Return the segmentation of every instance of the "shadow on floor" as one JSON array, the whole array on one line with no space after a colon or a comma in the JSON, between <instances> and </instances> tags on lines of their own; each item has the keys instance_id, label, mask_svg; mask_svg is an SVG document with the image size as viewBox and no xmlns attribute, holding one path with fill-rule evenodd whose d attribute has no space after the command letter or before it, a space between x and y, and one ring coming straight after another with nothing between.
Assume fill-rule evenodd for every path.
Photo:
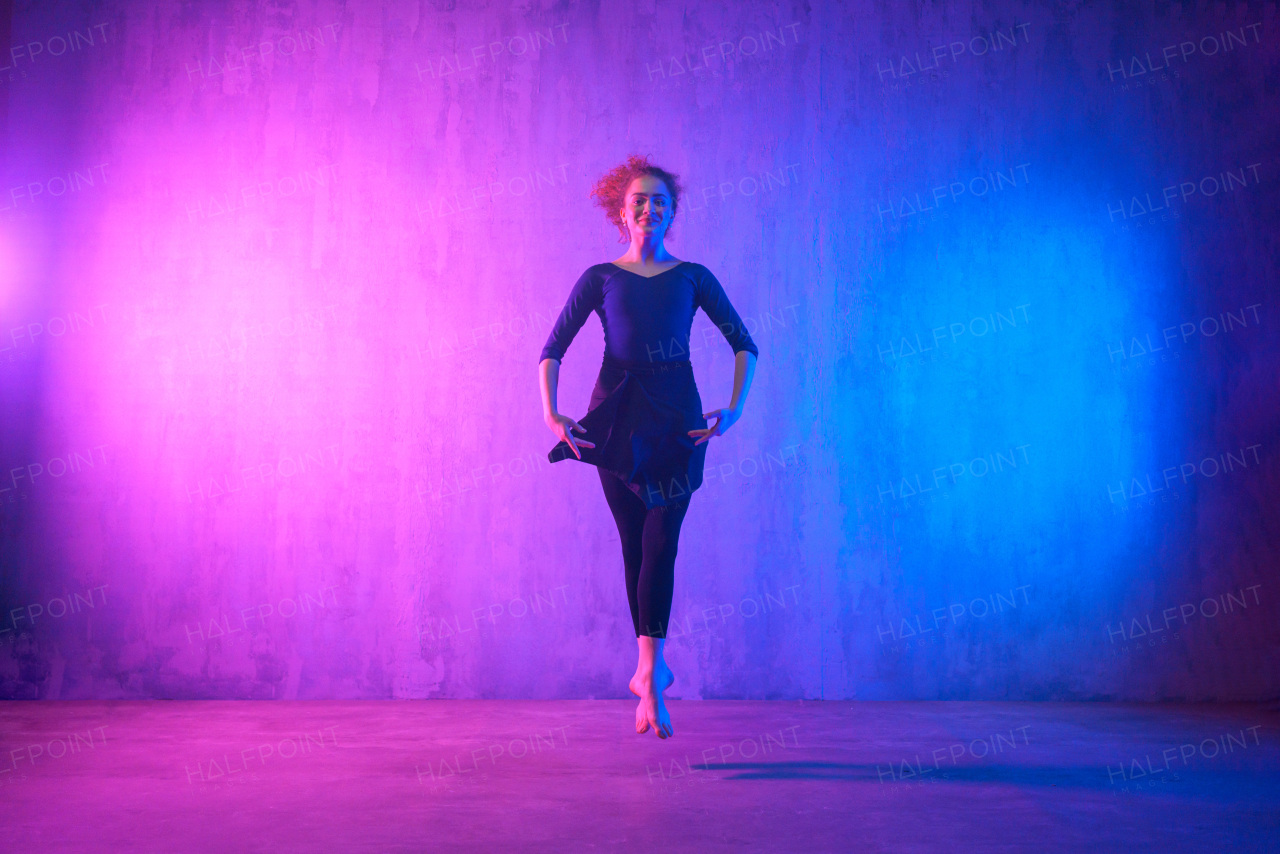
<instances>
[{"instance_id":1,"label":"shadow on floor","mask_svg":"<svg viewBox=\"0 0 1280 854\"><path fill-rule=\"evenodd\" d=\"M1020 786L1064 787L1109 790L1131 781L1122 779L1110 780L1105 768L1053 767L1005 765L957 766L944 763L936 768L926 760L922 763L900 761L878 765L826 762L728 763L699 766L698 770L715 771L738 771L721 778L727 780L772 780L787 779L846 780L909 784L935 781L962 783L996 783ZM1185 781L1185 774L1180 776L1175 770L1158 770L1145 778L1144 782L1177 785Z\"/></svg>"}]
</instances>

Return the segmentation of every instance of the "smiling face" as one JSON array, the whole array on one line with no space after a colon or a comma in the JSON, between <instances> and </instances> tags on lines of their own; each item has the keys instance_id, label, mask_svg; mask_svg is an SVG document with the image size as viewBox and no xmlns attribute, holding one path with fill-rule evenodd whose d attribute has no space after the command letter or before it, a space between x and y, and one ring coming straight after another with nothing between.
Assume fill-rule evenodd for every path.
<instances>
[{"instance_id":1,"label":"smiling face","mask_svg":"<svg viewBox=\"0 0 1280 854\"><path fill-rule=\"evenodd\" d=\"M634 179L628 188L623 207L620 212L624 222L633 236L659 238L664 235L674 215L670 190L662 179L651 175L644 175Z\"/></svg>"}]
</instances>

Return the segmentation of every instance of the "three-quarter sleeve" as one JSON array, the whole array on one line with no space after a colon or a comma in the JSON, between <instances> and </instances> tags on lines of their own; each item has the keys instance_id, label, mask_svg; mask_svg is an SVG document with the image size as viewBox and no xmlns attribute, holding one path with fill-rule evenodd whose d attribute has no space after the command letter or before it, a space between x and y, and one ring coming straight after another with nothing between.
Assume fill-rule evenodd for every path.
<instances>
[{"instance_id":1,"label":"three-quarter sleeve","mask_svg":"<svg viewBox=\"0 0 1280 854\"><path fill-rule=\"evenodd\" d=\"M696 286L697 303L717 326L731 346L735 353L745 350L758 357L759 353L758 348L747 331L745 325L728 298L721 284L709 270L703 267Z\"/></svg>"},{"instance_id":2,"label":"three-quarter sleeve","mask_svg":"<svg viewBox=\"0 0 1280 854\"><path fill-rule=\"evenodd\" d=\"M568 347L591 313L602 306L602 277L598 275L596 269L593 267L588 269L579 277L540 354L539 362L549 358L561 361Z\"/></svg>"}]
</instances>

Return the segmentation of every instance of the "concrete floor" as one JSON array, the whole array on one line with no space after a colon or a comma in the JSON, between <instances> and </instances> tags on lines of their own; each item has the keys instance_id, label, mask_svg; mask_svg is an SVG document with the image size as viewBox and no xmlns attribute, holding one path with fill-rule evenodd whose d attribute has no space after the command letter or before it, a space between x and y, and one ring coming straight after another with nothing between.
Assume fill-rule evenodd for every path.
<instances>
[{"instance_id":1,"label":"concrete floor","mask_svg":"<svg viewBox=\"0 0 1280 854\"><path fill-rule=\"evenodd\" d=\"M153 702L13 702L0 704L0 823L7 851L567 851L624 849L805 851L1280 851L1280 711L1273 705L1200 706L1033 703L672 702L676 738L666 742L631 732L633 704L623 701Z\"/></svg>"}]
</instances>

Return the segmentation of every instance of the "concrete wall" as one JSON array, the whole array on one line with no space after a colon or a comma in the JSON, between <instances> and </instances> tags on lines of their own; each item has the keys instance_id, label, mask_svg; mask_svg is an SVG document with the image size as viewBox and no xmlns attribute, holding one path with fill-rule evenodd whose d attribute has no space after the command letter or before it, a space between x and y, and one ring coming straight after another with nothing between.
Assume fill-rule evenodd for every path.
<instances>
[{"instance_id":1,"label":"concrete wall","mask_svg":"<svg viewBox=\"0 0 1280 854\"><path fill-rule=\"evenodd\" d=\"M0 606L0 693L10 697L355 698L624 696L634 651L616 532L590 467L545 461L554 440L540 420L536 357L575 277L622 250L586 192L599 175L635 150L681 175L688 188L670 248L717 273L762 350L745 418L709 448L707 484L694 498L682 538L669 654L679 696L710 698L1264 699L1280 688L1277 559L1277 200L1277 7L1103 4L567 3L527 6L404 2L115 2L12 7L0 204ZM692 357L705 404L727 405L733 366L730 349L700 314ZM562 409L583 413L603 340L591 319L562 366Z\"/></svg>"}]
</instances>

